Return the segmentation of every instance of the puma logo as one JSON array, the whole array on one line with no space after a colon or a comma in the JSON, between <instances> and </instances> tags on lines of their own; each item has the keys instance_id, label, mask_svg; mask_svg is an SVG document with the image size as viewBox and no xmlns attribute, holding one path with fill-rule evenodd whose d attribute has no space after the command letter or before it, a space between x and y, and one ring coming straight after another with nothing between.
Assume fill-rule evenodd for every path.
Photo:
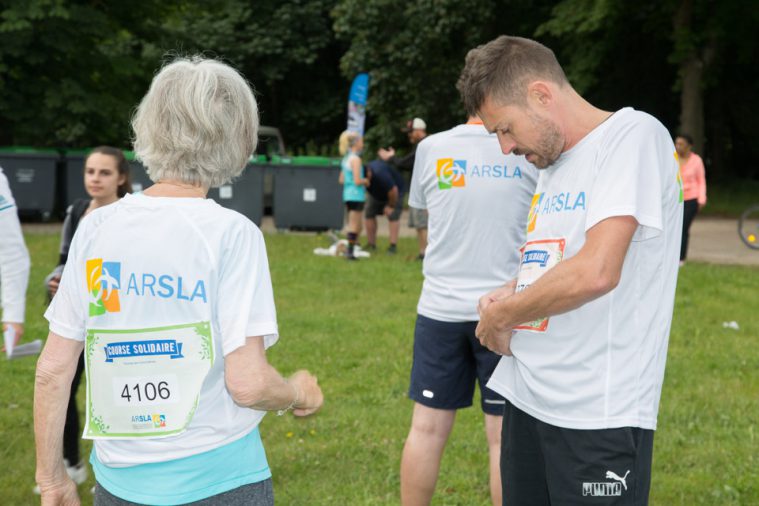
<instances>
[{"instance_id":1,"label":"puma logo","mask_svg":"<svg viewBox=\"0 0 759 506\"><path fill-rule=\"evenodd\" d=\"M618 476L617 474L612 471L607 471L606 474L606 479L612 479L621 482L621 483L626 491L627 490L626 479L630 472L628 469L627 471L623 477Z\"/></svg>"}]
</instances>

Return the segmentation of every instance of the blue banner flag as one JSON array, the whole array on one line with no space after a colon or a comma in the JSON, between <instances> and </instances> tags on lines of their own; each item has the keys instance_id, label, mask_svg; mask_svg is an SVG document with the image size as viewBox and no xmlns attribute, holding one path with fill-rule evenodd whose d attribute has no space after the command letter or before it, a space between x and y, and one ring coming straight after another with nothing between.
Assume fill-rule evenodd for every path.
<instances>
[{"instance_id":1,"label":"blue banner flag","mask_svg":"<svg viewBox=\"0 0 759 506\"><path fill-rule=\"evenodd\" d=\"M348 108L348 115L347 130L357 132L363 135L364 131L366 108L369 86L369 75L366 73L360 73L355 77L350 90Z\"/></svg>"}]
</instances>

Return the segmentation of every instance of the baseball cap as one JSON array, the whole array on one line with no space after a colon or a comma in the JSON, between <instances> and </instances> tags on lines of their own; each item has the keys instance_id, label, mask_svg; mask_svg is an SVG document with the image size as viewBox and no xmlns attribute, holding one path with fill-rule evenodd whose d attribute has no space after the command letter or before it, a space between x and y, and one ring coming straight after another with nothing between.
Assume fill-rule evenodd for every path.
<instances>
[{"instance_id":1,"label":"baseball cap","mask_svg":"<svg viewBox=\"0 0 759 506\"><path fill-rule=\"evenodd\" d=\"M418 117L411 120L407 121L406 127L402 130L406 132L416 129L422 130L426 130L426 125L425 121Z\"/></svg>"}]
</instances>

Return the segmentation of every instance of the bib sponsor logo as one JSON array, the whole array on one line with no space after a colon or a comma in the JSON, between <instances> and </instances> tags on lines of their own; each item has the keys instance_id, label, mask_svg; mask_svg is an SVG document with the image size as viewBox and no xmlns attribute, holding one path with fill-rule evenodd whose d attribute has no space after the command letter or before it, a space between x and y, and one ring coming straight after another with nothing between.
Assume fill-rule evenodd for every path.
<instances>
[{"instance_id":1,"label":"bib sponsor logo","mask_svg":"<svg viewBox=\"0 0 759 506\"><path fill-rule=\"evenodd\" d=\"M166 414L146 414L144 415L133 415L131 418L131 422L135 429L143 429L162 428L166 427Z\"/></svg>"},{"instance_id":2,"label":"bib sponsor logo","mask_svg":"<svg viewBox=\"0 0 759 506\"><path fill-rule=\"evenodd\" d=\"M492 165L487 164L479 165L468 165L467 160L456 160L452 158L443 158L437 160L436 170L438 181L438 188L442 190L466 186L466 178L499 178L510 179L515 178L522 179L522 174L519 166L509 167L505 164L501 165L496 164Z\"/></svg>"},{"instance_id":3,"label":"bib sponsor logo","mask_svg":"<svg viewBox=\"0 0 759 506\"><path fill-rule=\"evenodd\" d=\"M628 469L623 477L621 477L612 471L607 471L605 476L607 480L615 480L611 482L583 482L582 487L583 496L606 497L621 496L623 491L627 491L626 479L630 472Z\"/></svg>"},{"instance_id":4,"label":"bib sponsor logo","mask_svg":"<svg viewBox=\"0 0 759 506\"><path fill-rule=\"evenodd\" d=\"M437 159L436 172L438 180L438 188L442 190L465 186L466 164L466 160L455 160L452 158Z\"/></svg>"},{"instance_id":5,"label":"bib sponsor logo","mask_svg":"<svg viewBox=\"0 0 759 506\"><path fill-rule=\"evenodd\" d=\"M107 262L100 258L86 260L86 274L88 291L90 295L89 316L96 316L108 313L121 312L121 296L154 297L191 302L199 300L207 304L207 296L205 284L202 279L195 281L187 281L181 276L147 273L124 273L123 277L126 281L126 288L122 288L122 266L120 262Z\"/></svg>"},{"instance_id":6,"label":"bib sponsor logo","mask_svg":"<svg viewBox=\"0 0 759 506\"><path fill-rule=\"evenodd\" d=\"M121 264L118 262L104 262L102 258L91 259L86 261L86 275L88 292L90 296L89 307L89 316L95 316L104 314L107 312L120 312L120 307L119 292L121 280Z\"/></svg>"}]
</instances>

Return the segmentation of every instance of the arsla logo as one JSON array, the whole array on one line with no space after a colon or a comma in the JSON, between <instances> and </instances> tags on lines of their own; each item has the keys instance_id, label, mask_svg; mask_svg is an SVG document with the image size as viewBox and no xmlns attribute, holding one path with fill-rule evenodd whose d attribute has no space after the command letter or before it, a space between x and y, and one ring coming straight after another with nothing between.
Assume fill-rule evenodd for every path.
<instances>
[{"instance_id":1,"label":"arsla logo","mask_svg":"<svg viewBox=\"0 0 759 506\"><path fill-rule=\"evenodd\" d=\"M451 158L437 159L436 173L438 180L438 186L440 190L450 189L454 187L465 187L466 164L466 160L455 160Z\"/></svg>"},{"instance_id":2,"label":"arsla logo","mask_svg":"<svg viewBox=\"0 0 759 506\"><path fill-rule=\"evenodd\" d=\"M531 205L528 217L528 221L527 232L531 232L534 231L536 225L539 206L543 198L544 193L540 193L538 194L534 194Z\"/></svg>"},{"instance_id":3,"label":"arsla logo","mask_svg":"<svg viewBox=\"0 0 759 506\"><path fill-rule=\"evenodd\" d=\"M118 262L104 262L102 258L91 259L86 261L86 274L88 291L90 295L89 308L89 316L95 316L104 314L107 312L120 312L120 302L119 297L121 264Z\"/></svg>"},{"instance_id":4,"label":"arsla logo","mask_svg":"<svg viewBox=\"0 0 759 506\"><path fill-rule=\"evenodd\" d=\"M161 414L154 414L152 418L153 418L154 428L162 428L166 427L166 419L165 415Z\"/></svg>"}]
</instances>

